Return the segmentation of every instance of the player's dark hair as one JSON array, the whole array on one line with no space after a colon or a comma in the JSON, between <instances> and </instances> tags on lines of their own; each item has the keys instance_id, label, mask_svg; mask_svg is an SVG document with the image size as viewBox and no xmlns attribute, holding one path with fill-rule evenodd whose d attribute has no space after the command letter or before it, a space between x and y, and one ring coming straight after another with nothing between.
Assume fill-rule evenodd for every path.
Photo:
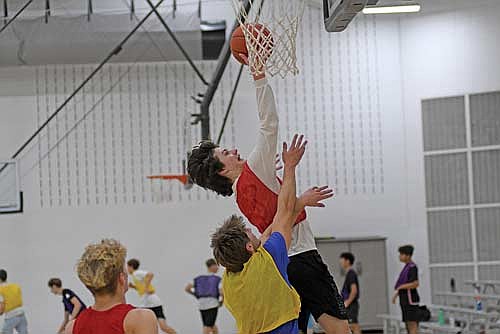
<instances>
[{"instance_id":1,"label":"player's dark hair","mask_svg":"<svg viewBox=\"0 0 500 334\"><path fill-rule=\"evenodd\" d=\"M51 278L48 282L48 287L52 288L53 287L61 288L62 287L62 283L61 279L57 278Z\"/></svg>"},{"instance_id":2,"label":"player's dark hair","mask_svg":"<svg viewBox=\"0 0 500 334\"><path fill-rule=\"evenodd\" d=\"M350 265L353 265L355 260L355 258L353 254L349 252L345 252L341 254L340 257L341 258L345 259L345 260L349 261Z\"/></svg>"},{"instance_id":3,"label":"player's dark hair","mask_svg":"<svg viewBox=\"0 0 500 334\"><path fill-rule=\"evenodd\" d=\"M233 215L226 220L222 226L218 228L211 238L211 246L213 249L214 256L218 263L225 267L228 272L236 273L242 271L246 262L250 259L251 255L245 247L250 240L246 233L246 229L242 217Z\"/></svg>"},{"instance_id":4,"label":"player's dark hair","mask_svg":"<svg viewBox=\"0 0 500 334\"><path fill-rule=\"evenodd\" d=\"M127 263L127 265L131 267L135 270L137 270L140 266L140 261L136 259L130 259Z\"/></svg>"},{"instance_id":5,"label":"player's dark hair","mask_svg":"<svg viewBox=\"0 0 500 334\"><path fill-rule=\"evenodd\" d=\"M205 263L207 267L208 268L213 267L211 266L217 265L217 261L214 259L210 259L205 262Z\"/></svg>"},{"instance_id":6,"label":"player's dark hair","mask_svg":"<svg viewBox=\"0 0 500 334\"><path fill-rule=\"evenodd\" d=\"M230 196L233 194L232 183L230 179L219 174L219 173L224 167L223 163L214 156L214 149L218 147L217 145L210 141L203 141L193 148L188 161L188 173L194 183L206 189L210 189L220 195L225 196Z\"/></svg>"},{"instance_id":7,"label":"player's dark hair","mask_svg":"<svg viewBox=\"0 0 500 334\"><path fill-rule=\"evenodd\" d=\"M1 269L0 272L0 282L5 282L7 279L7 272L5 270Z\"/></svg>"},{"instance_id":8,"label":"player's dark hair","mask_svg":"<svg viewBox=\"0 0 500 334\"><path fill-rule=\"evenodd\" d=\"M399 246L398 252L399 250L399 253L410 256L413 256L414 251L414 247L411 245L404 245L400 247Z\"/></svg>"}]
</instances>

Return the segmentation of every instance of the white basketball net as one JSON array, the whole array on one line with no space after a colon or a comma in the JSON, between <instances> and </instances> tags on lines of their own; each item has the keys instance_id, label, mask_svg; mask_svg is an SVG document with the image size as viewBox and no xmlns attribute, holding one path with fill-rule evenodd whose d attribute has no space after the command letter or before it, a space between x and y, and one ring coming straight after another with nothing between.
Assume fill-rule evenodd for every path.
<instances>
[{"instance_id":1,"label":"white basketball net","mask_svg":"<svg viewBox=\"0 0 500 334\"><path fill-rule=\"evenodd\" d=\"M247 12L244 7L244 1L238 0L231 0L232 4L245 36L248 53L250 71L254 75L265 73L271 76L279 75L284 78L289 72L293 75L298 74L299 70L297 66L296 49L296 38L298 30L304 10L305 0L249 0L251 4L251 9ZM262 25L262 28L256 28L257 24Z\"/></svg>"}]
</instances>

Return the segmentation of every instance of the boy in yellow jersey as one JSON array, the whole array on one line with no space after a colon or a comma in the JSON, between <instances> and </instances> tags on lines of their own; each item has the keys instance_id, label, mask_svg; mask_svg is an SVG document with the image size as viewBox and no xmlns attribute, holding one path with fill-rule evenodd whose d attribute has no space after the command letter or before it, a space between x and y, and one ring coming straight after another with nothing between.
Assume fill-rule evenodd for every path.
<instances>
[{"instance_id":1,"label":"boy in yellow jersey","mask_svg":"<svg viewBox=\"0 0 500 334\"><path fill-rule=\"evenodd\" d=\"M297 216L305 206L324 206L319 202L333 196L332 190L326 187L312 188L296 199L296 191L295 170L304 153L307 142L295 135L289 148L283 143L284 180L279 194L277 211L272 223L259 240L245 225L241 217L231 216L212 236L211 244L216 260L227 269L223 276L224 303L236 320L239 334L271 333L276 334L297 334L300 305L300 297L291 285L287 275L288 249L291 243L292 231Z\"/></svg>"},{"instance_id":2,"label":"boy in yellow jersey","mask_svg":"<svg viewBox=\"0 0 500 334\"><path fill-rule=\"evenodd\" d=\"M168 334L176 334L176 331L171 327L167 325L162 303L161 299L156 295L154 286L152 284L154 274L146 270L139 270L140 262L136 259L130 259L127 263L127 270L132 281L129 285L130 288L135 289L142 299L142 303L141 307L152 310L156 316L161 330Z\"/></svg>"},{"instance_id":3,"label":"boy in yellow jersey","mask_svg":"<svg viewBox=\"0 0 500 334\"><path fill-rule=\"evenodd\" d=\"M7 283L7 272L4 270L0 270L0 315L5 315L3 327L0 331L1 334L14 334L14 329L20 334L28 334L27 322L23 308L22 293L19 285L11 283Z\"/></svg>"}]
</instances>

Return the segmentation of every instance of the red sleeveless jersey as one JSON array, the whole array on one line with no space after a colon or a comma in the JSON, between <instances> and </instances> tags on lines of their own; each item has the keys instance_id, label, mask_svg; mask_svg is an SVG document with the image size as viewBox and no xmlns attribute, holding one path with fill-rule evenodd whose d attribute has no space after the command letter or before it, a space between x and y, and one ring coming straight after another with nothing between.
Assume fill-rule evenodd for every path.
<instances>
[{"instance_id":1,"label":"red sleeveless jersey","mask_svg":"<svg viewBox=\"0 0 500 334\"><path fill-rule=\"evenodd\" d=\"M242 172L237 181L236 197L236 201L240 210L246 217L252 225L256 226L260 233L263 233L267 227L271 224L277 211L278 201L278 195L266 186L255 174L245 162ZM299 215L295 223L301 222L306 219L306 213L304 209ZM282 182L278 179L280 183Z\"/></svg>"},{"instance_id":2,"label":"red sleeveless jersey","mask_svg":"<svg viewBox=\"0 0 500 334\"><path fill-rule=\"evenodd\" d=\"M96 311L91 308L84 310L75 321L73 329L73 334L125 334L124 327L124 320L129 311L134 310L134 306L126 304L119 304L108 310L104 311Z\"/></svg>"}]
</instances>

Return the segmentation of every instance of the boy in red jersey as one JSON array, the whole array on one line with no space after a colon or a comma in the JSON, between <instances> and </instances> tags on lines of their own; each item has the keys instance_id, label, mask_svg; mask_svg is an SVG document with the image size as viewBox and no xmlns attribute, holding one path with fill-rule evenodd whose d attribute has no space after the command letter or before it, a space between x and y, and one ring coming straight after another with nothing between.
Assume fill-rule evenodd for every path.
<instances>
[{"instance_id":1,"label":"boy in red jersey","mask_svg":"<svg viewBox=\"0 0 500 334\"><path fill-rule=\"evenodd\" d=\"M247 160L241 159L237 149L229 150L218 146L209 141L202 142L192 150L188 164L188 172L193 181L200 186L224 196L234 195L239 208L251 224L264 234L271 224L276 213L281 185L276 175L276 160L279 120L273 91L264 75L254 76L260 125L255 146ZM299 327L302 332L306 333L309 316L311 313L327 334L350 334L344 302L331 275L318 252L310 223L298 197L297 202L296 222L292 231L292 238L288 253L290 260L287 270L290 281L301 297L301 311L299 319ZM245 55L239 55L245 60Z\"/></svg>"},{"instance_id":2,"label":"boy in red jersey","mask_svg":"<svg viewBox=\"0 0 500 334\"><path fill-rule=\"evenodd\" d=\"M98 243L87 246L84 253L78 263L77 268L78 275L83 284L90 290L94 297L95 301L94 305L83 311L78 318L68 324L65 331L66 334L158 334L158 328L155 315L151 310L137 309L126 303L125 294L128 288L128 280L125 264L126 248L115 240L107 239Z\"/></svg>"}]
</instances>

